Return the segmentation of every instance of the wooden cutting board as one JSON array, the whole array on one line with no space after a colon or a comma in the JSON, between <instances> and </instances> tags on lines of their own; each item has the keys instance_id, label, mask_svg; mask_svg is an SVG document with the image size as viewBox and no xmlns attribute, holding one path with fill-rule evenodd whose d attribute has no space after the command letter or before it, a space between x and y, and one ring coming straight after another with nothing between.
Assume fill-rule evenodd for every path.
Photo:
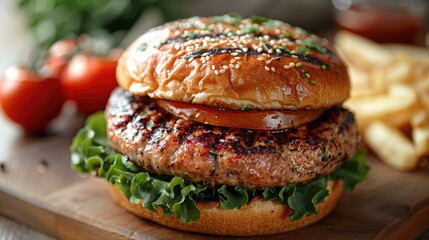
<instances>
[{"instance_id":1,"label":"wooden cutting board","mask_svg":"<svg viewBox=\"0 0 429 240\"><path fill-rule=\"evenodd\" d=\"M52 134L36 137L23 137L18 130L8 123L0 116L0 171L0 214L4 215L54 237L68 239L218 239L218 237L172 230L135 217L119 207L110 199L104 182L89 176L81 176L69 167L69 153L68 148L75 133L83 124L84 118L65 113L53 126ZM319 239L410 239L416 237L429 228L429 167L423 167L412 173L399 173L388 168L370 154L369 163L372 168L368 180L354 191L345 193L335 211L319 223L309 227L289 233L271 236L252 237L249 239L305 239L317 237Z\"/></svg>"}]
</instances>

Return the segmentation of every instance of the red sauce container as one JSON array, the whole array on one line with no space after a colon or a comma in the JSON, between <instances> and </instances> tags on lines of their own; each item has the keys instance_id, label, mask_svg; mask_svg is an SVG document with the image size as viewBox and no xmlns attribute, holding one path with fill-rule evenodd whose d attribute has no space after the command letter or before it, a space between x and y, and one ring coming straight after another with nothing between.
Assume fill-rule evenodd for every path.
<instances>
[{"instance_id":1,"label":"red sauce container","mask_svg":"<svg viewBox=\"0 0 429 240\"><path fill-rule=\"evenodd\" d=\"M350 31L373 40L380 43L416 43L419 37L422 33L425 27L424 16L426 7L425 2L421 1L408 0L400 1L377 1L337 0L333 0L333 5L337 8L336 17L336 22L340 28Z\"/></svg>"}]
</instances>

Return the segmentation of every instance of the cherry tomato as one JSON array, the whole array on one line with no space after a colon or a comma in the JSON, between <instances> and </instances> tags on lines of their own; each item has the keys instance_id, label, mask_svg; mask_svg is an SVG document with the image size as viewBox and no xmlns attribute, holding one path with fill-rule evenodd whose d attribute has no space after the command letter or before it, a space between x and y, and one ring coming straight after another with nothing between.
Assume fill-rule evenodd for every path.
<instances>
[{"instance_id":1,"label":"cherry tomato","mask_svg":"<svg viewBox=\"0 0 429 240\"><path fill-rule=\"evenodd\" d=\"M224 110L211 108L203 106L177 102L164 100L157 100L157 104L168 112L176 116L212 125L239 128L261 130L279 130L297 126L317 119L324 110L302 110L292 111L270 110Z\"/></svg>"},{"instance_id":2,"label":"cherry tomato","mask_svg":"<svg viewBox=\"0 0 429 240\"><path fill-rule=\"evenodd\" d=\"M22 126L27 133L34 133L42 131L46 127L49 122L59 115L65 100L59 80L54 77L42 77L35 72L27 68L18 66L12 66L7 68L0 84L0 104L5 114L13 121Z\"/></svg>"},{"instance_id":3,"label":"cherry tomato","mask_svg":"<svg viewBox=\"0 0 429 240\"><path fill-rule=\"evenodd\" d=\"M50 47L47 58L45 64L52 72L54 76L58 76L59 77L64 69L67 63L70 59L72 54L76 51L77 51L78 46L77 45L77 40L73 39L63 39L65 40L60 40L56 42Z\"/></svg>"},{"instance_id":4,"label":"cherry tomato","mask_svg":"<svg viewBox=\"0 0 429 240\"><path fill-rule=\"evenodd\" d=\"M87 52L83 52L74 56L64 70L61 76L61 80L67 99L74 101L77 105L78 111L84 114L89 114L104 109L110 95L111 91L117 87L116 75L117 57L102 56L95 56Z\"/></svg>"}]
</instances>

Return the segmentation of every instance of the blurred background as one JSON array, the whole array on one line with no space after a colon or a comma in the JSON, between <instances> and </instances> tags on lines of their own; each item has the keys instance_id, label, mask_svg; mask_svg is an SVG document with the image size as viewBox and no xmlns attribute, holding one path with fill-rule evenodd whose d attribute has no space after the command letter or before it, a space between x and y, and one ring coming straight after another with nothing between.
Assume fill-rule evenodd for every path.
<instances>
[{"instance_id":1,"label":"blurred background","mask_svg":"<svg viewBox=\"0 0 429 240\"><path fill-rule=\"evenodd\" d=\"M78 1L68 0L0 0L1 6L0 10L2 35L0 39L0 74L9 65L17 63L28 62L37 56L42 57L48 47L58 40L78 36L84 33L102 39L108 38L112 45L117 46L124 45L149 28L173 19L197 15L202 16L219 15L235 11L243 16L258 15L279 19L329 37L335 27L339 26L351 29L368 18L358 12L365 12L364 8L359 9L357 4L379 3L384 1L320 0L316 1L310 0L290 1L268 0L219 0L215 1L205 0L105 0ZM412 21L419 30L426 29L429 21L427 10L429 5L427 0L391 0L386 2L395 3L403 9L418 17L417 24L415 19L406 18L404 22ZM398 27L391 21L380 23L385 28ZM335 23L336 18L340 24ZM386 11L381 8L377 10Z\"/></svg>"}]
</instances>

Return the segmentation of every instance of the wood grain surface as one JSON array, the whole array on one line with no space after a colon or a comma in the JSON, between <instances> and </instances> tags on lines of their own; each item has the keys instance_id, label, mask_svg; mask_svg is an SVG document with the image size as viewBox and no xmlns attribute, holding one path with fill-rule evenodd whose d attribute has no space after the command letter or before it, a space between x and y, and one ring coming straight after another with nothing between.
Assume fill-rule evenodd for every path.
<instances>
[{"instance_id":1,"label":"wood grain surface","mask_svg":"<svg viewBox=\"0 0 429 240\"><path fill-rule=\"evenodd\" d=\"M53 126L49 135L34 137L23 137L16 128L4 122L0 116L1 145L0 162L3 166L0 170L0 214L36 229L50 236L65 239L218 239L218 237L172 230L135 217L119 207L110 199L105 182L89 176L81 176L69 167L69 153L68 148L75 133L83 124L83 117L65 113ZM370 154L369 163L372 168L368 180L354 191L345 193L335 211L319 223L291 233L270 236L252 237L246 239L307 239L316 236L320 239L409 239L416 238L429 227L429 167L421 168L411 173L401 173L391 170Z\"/></svg>"}]
</instances>

